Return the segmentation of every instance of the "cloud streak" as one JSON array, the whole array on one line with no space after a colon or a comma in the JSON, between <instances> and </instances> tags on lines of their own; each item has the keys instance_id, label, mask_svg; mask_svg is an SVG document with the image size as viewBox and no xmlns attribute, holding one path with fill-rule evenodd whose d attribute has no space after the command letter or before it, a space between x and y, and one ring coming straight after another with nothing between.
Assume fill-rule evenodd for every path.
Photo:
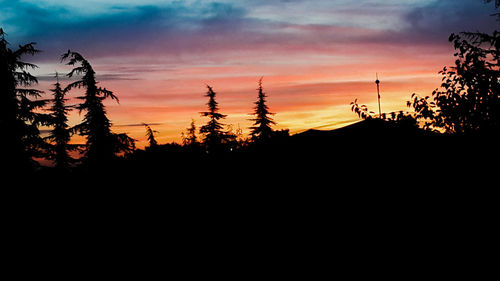
<instances>
[{"instance_id":1,"label":"cloud streak","mask_svg":"<svg viewBox=\"0 0 500 281\"><path fill-rule=\"evenodd\" d=\"M430 2L421 6L395 4L395 2L381 3L370 1L364 6L338 1L319 1L313 6L324 10L304 8L308 1L290 1L267 4L260 2L250 5L248 1L236 2L189 1L185 2L177 1L162 5L135 5L107 5L100 13L87 15L58 4L44 5L18 1L4 1L5 16L1 17L1 23L22 34L22 39L39 42L46 53L43 58L52 59L68 48L81 49L93 56L121 56L145 53L176 55L192 52L207 53L218 51L264 49L281 46L285 49L307 48L314 50L319 46L327 47L339 42L358 44L368 42L390 43L409 42L416 44L435 42L437 37L471 28L482 30L492 26L493 20L487 16L492 8L472 0L457 1L443 0ZM301 20L319 17L332 18L315 22ZM302 9L302 15L293 15L298 9Z\"/></svg>"}]
</instances>

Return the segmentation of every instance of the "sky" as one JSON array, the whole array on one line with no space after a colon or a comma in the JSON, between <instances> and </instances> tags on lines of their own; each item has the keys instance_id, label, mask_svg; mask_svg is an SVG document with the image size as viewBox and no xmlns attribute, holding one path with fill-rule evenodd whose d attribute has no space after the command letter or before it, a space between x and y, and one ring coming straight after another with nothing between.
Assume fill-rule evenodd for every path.
<instances>
[{"instance_id":1,"label":"sky","mask_svg":"<svg viewBox=\"0 0 500 281\"><path fill-rule=\"evenodd\" d=\"M445 66L454 64L453 47L448 41L450 34L465 31L489 32L498 27L493 3L486 4L481 0L223 0L216 1L202 0L170 1L148 0L38 0L32 1L0 0L0 23L12 47L34 41L41 54L23 59L40 66L32 72L39 80L37 88L46 91L45 98L49 97L56 71L63 75L71 69L60 61L60 56L69 49L81 53L93 65L100 86L112 91L120 98L120 104L110 100L105 103L115 132L124 132L136 139L138 148L146 146L144 122L159 132L156 139L161 143L181 141L181 133L194 120L198 128L208 121L199 113L206 110L206 84L216 91L221 113L229 116L222 122L248 134L259 80L262 76L270 111L275 113L276 129L289 129L292 134L309 129L334 129L360 120L350 109L350 103L356 99L374 111L378 111L375 77L377 72L381 81L381 105L383 113L407 109L406 102L414 92L424 97L440 86L441 76L437 73ZM70 114L70 125L78 124L84 116L76 111ZM69 103L76 103L81 92L76 91L68 93ZM75 78L61 78L63 86ZM83 142L75 136L74 142Z\"/></svg>"}]
</instances>

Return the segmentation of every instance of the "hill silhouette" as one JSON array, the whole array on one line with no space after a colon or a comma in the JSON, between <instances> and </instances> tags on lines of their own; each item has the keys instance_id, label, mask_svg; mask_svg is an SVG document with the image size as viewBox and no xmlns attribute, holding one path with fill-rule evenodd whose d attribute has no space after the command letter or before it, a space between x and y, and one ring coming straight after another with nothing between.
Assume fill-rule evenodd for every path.
<instances>
[{"instance_id":1,"label":"hill silhouette","mask_svg":"<svg viewBox=\"0 0 500 281\"><path fill-rule=\"evenodd\" d=\"M392 182L412 180L423 181L441 180L450 182L460 177L481 179L479 175L486 175L495 168L494 160L500 156L497 135L456 135L446 134L424 130L413 125L376 119L369 119L334 130L310 130L291 136L286 145L285 150L289 153L283 158L285 163L291 163L307 171L321 170L337 179L343 179L347 180L352 177L380 178Z\"/></svg>"},{"instance_id":2,"label":"hill silhouette","mask_svg":"<svg viewBox=\"0 0 500 281\"><path fill-rule=\"evenodd\" d=\"M333 130L324 130L310 129L294 135L294 138L307 140L313 139L325 141L332 140L335 138L339 138L362 139L375 141L380 138L385 139L395 137L412 137L431 136L436 134L431 132L422 130L413 126L407 126L392 122L388 122L384 120L372 118L372 119L362 120L353 124Z\"/></svg>"},{"instance_id":3,"label":"hill silhouette","mask_svg":"<svg viewBox=\"0 0 500 281\"><path fill-rule=\"evenodd\" d=\"M400 159L407 150L416 145L425 145L430 143L441 137L439 134L423 130L415 126L388 121L380 119L367 119L344 127L332 130L318 130L312 129L292 136L292 141L295 147L305 148L309 148L317 155L324 153L330 154L345 160L351 159L352 161L363 160L357 158L367 158L367 160L376 160L371 158L377 157L377 161L384 160L384 162Z\"/></svg>"}]
</instances>

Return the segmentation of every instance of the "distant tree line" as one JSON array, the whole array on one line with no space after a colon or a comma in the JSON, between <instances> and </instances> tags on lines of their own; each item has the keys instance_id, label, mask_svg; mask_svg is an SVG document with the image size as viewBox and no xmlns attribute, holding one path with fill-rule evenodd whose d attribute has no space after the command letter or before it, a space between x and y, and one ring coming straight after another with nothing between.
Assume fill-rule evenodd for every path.
<instances>
[{"instance_id":1,"label":"distant tree line","mask_svg":"<svg viewBox=\"0 0 500 281\"><path fill-rule=\"evenodd\" d=\"M4 30L0 27L0 142L4 163L8 163L6 171L30 173L38 169L37 157L53 160L57 173L67 173L76 169L95 174L104 173L124 158L137 159L146 155L162 155L166 152L181 151L187 155L212 158L241 151L251 151L256 147L264 147L276 140L289 136L288 130L277 131L273 129L276 124L267 104L267 96L264 91L262 78L258 81L257 98L253 108L249 138L244 138L241 129L222 123L227 116L221 113L214 88L207 84L207 110L199 113L209 121L198 129L194 120L182 135L182 144L161 145L156 139L157 132L149 125L144 123L148 145L144 151L136 149L134 140L126 134L112 133L112 125L103 102L106 98L119 102L118 97L111 91L98 85L95 72L89 61L79 53L69 50L61 56L61 61L74 68L66 76L79 78L63 87L60 83L57 72L54 78L56 82L51 90L52 97L44 100L42 91L33 88L39 81L29 72L38 66L23 60L25 56L35 56L39 51L33 42L20 46L14 50L9 47ZM376 115L365 105L359 105L357 99L351 103L351 110L362 119L380 119L403 126L441 132L451 135L476 135L499 136L500 129L500 32L496 30L491 34L463 32L459 34L452 34L449 38L455 49L455 66L445 67L439 72L442 77L441 87L433 91L432 95L423 97L413 94L407 104L411 111L401 111ZM74 105L67 105L66 94L75 89L84 89L84 94L76 98L81 102ZM82 122L72 127L68 124L68 113L73 110L84 113ZM69 143L74 133L85 137L85 145L76 145ZM47 126L51 128L47 137L41 137L40 126ZM73 152L80 154L78 158L72 157ZM500 2L495 0L495 7L500 6ZM262 164L267 159L258 159Z\"/></svg>"},{"instance_id":2,"label":"distant tree line","mask_svg":"<svg viewBox=\"0 0 500 281\"><path fill-rule=\"evenodd\" d=\"M57 172L67 172L76 166L89 172L95 173L104 172L119 159L136 151L135 140L125 134L112 133L112 124L108 117L103 101L109 98L119 103L118 97L111 91L98 85L95 72L89 61L79 53L69 50L61 56L61 61L73 67L66 77L79 77L64 88L59 81L59 74L54 75L56 82L53 86L51 99L42 99L43 92L29 87L38 83L37 78L29 73L36 65L22 61L23 56L39 53L34 43L19 46L18 50L13 50L9 47L4 30L0 28L0 93L0 125L2 129L1 144L7 155L5 159L12 171L32 172L38 167L35 158L45 158L53 161ZM262 84L262 77L258 83L258 98L255 102L253 124L251 128L250 139L244 139L240 128L235 131L221 122L227 117L220 112L214 89L207 84L207 110L200 115L208 118L208 122L199 129L200 138L197 134L197 128L193 120L183 137L183 146L197 149L201 152L215 156L251 143L263 143L272 138L274 131L272 127L276 122L271 118ZM154 135L158 133L148 125L144 123L149 150L155 150L159 145ZM75 88L84 89L84 94L76 98L82 102L75 105L67 105L66 95ZM84 114L82 122L72 127L68 126L68 112L76 110ZM76 133L86 138L85 145L70 144L70 139ZM47 137L42 138L39 130L39 126L49 126L51 129ZM82 156L77 159L71 156L73 150ZM289 134L287 130L279 133Z\"/></svg>"}]
</instances>

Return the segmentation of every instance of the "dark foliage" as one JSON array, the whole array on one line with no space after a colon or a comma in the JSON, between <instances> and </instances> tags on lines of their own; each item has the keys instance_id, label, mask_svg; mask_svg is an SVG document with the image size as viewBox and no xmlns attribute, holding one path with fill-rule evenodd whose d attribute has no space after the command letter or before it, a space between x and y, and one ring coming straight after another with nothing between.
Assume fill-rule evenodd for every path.
<instances>
[{"instance_id":1,"label":"dark foliage","mask_svg":"<svg viewBox=\"0 0 500 281\"><path fill-rule=\"evenodd\" d=\"M263 77L259 81L258 95L258 99L255 103L254 114L256 118L250 120L254 122L253 127L250 127L251 131L250 134L253 141L264 141L269 139L272 135L273 130L271 126L277 123L269 116L275 114L270 112L266 100L266 95L263 90L262 83Z\"/></svg>"},{"instance_id":2,"label":"dark foliage","mask_svg":"<svg viewBox=\"0 0 500 281\"><path fill-rule=\"evenodd\" d=\"M368 107L365 105L360 105L359 106L357 98L355 101L351 102L351 111L358 115L358 117L364 120L374 118L375 113L373 111L369 111Z\"/></svg>"},{"instance_id":3,"label":"dark foliage","mask_svg":"<svg viewBox=\"0 0 500 281\"><path fill-rule=\"evenodd\" d=\"M135 143L133 139L124 134L116 134L111 132L111 123L107 116L103 101L108 98L115 99L118 103L118 98L110 91L104 88L97 87L97 82L95 78L95 73L91 65L80 53L69 51L61 56L61 60L72 66L79 65L66 75L71 78L75 75L82 75L81 79L71 83L65 88L65 92L75 88L85 88L85 95L77 98L84 102L75 107L81 112L86 111L83 122L72 128L87 139L84 157L85 162L91 169L104 167L116 159L117 155L123 153L129 153L133 151L135 147Z\"/></svg>"},{"instance_id":4,"label":"dark foliage","mask_svg":"<svg viewBox=\"0 0 500 281\"><path fill-rule=\"evenodd\" d=\"M500 36L500 32L496 31L491 35L482 33L463 33L459 35L451 34L450 39L457 51L455 55L456 59L454 67L446 67L439 73L443 76L441 88L435 90L432 94L432 99L428 96L423 98L413 95L408 105L414 108L416 113L415 118L424 123L427 128L435 128L444 130L449 133L464 134L475 134L479 133L498 134L500 127Z\"/></svg>"},{"instance_id":5,"label":"dark foliage","mask_svg":"<svg viewBox=\"0 0 500 281\"><path fill-rule=\"evenodd\" d=\"M209 110L205 112L201 112L201 116L210 118L209 119L208 123L200 128L200 132L203 136L203 142L206 147L208 152L217 152L223 149L223 145L224 145L227 139L227 135L223 130L223 124L219 121L227 116L220 113L219 112L218 102L215 100L216 94L211 86L207 85L208 90L205 96L209 98L207 105Z\"/></svg>"},{"instance_id":6,"label":"dark foliage","mask_svg":"<svg viewBox=\"0 0 500 281\"><path fill-rule=\"evenodd\" d=\"M68 123L67 115L73 106L66 105L65 92L61 87L58 79L58 75L56 72L56 77L57 81L54 85L54 89L50 89L53 94L52 106L49 110L52 118L51 123L52 129L49 136L45 139L52 143L49 149L50 153L48 158L55 161L55 169L62 171L68 172L73 164L77 163L76 159L72 158L69 153L72 151L78 150L79 146L70 144L70 139L72 135L72 131Z\"/></svg>"},{"instance_id":7,"label":"dark foliage","mask_svg":"<svg viewBox=\"0 0 500 281\"><path fill-rule=\"evenodd\" d=\"M198 139L196 133L197 130L196 125L194 120L193 118L189 128L186 129L186 133L182 133L182 138L184 147L185 146L195 146L199 145Z\"/></svg>"},{"instance_id":8,"label":"dark foliage","mask_svg":"<svg viewBox=\"0 0 500 281\"><path fill-rule=\"evenodd\" d=\"M155 138L155 133L159 133L159 132L152 129L148 124L144 123L143 124L146 129L146 136L149 144L149 148L155 148L158 144Z\"/></svg>"},{"instance_id":9,"label":"dark foliage","mask_svg":"<svg viewBox=\"0 0 500 281\"><path fill-rule=\"evenodd\" d=\"M42 151L48 150L57 167L63 170L72 170L72 175L85 175L89 181L104 174L128 179L132 178L157 179L159 175L180 183L171 188L187 185L204 186L211 184L232 186L248 184L255 188L266 186L291 186L298 183L297 178L306 182L305 187L330 186L324 182L329 178L341 182L349 180L350 185L367 184L362 181L363 177L392 178L396 175L414 180L423 179L421 169L428 169L431 174L448 177L458 170L470 173L488 170L488 160L499 156L498 138L489 138L498 134L500 123L499 70L499 34L463 33L449 37L457 51L455 67L442 70L443 84L431 97L420 98L414 94L409 104L415 112L373 113L355 99L350 109L364 121L339 129L330 131L311 130L291 136L288 130L276 131L271 127L276 124L267 105L267 98L260 78L257 99L254 108L250 140L244 139L241 129L221 123L226 116L220 113L215 91L207 84L208 110L200 114L210 120L199 129L200 137L196 135L194 120L183 136L183 144L159 144L155 137L156 131L144 124L149 145L144 149L135 149L134 140L124 134L114 134L103 103L108 97L119 102L113 92L98 86L93 68L87 60L78 53L69 51L61 59L74 67L67 76L78 76L78 80L71 83L63 90L58 82L52 90L54 97L50 115L39 114L39 109L47 103L40 99L40 91L22 88L31 86L38 81L26 71L37 66L19 61L23 54L33 55L37 52L32 43L11 51L1 29L0 53L0 107L0 123L7 135L2 137L3 147L11 147L15 169L32 169L33 157L41 156ZM74 107L85 114L82 123L69 129L66 116L71 107L65 105L65 92L75 88L84 88L85 94L78 98L82 102ZM69 155L71 148L69 141L72 133L78 133L87 139L81 165L71 167L73 160ZM54 128L47 139L53 144L47 148L37 129L39 125L50 125ZM41 173L51 174L54 170L42 169ZM448 134L437 133L434 129L448 132ZM271 181L262 181L269 176L273 177ZM366 174L360 176L358 170Z\"/></svg>"},{"instance_id":10,"label":"dark foliage","mask_svg":"<svg viewBox=\"0 0 500 281\"><path fill-rule=\"evenodd\" d=\"M37 67L36 65L22 61L22 57L26 55L34 55L40 51L34 48L35 43L31 43L19 46L18 50L13 50L8 47L9 44L5 38L5 32L0 27L0 128L2 132L0 147L5 150L6 163L9 163L8 167L14 170L27 171L31 171L36 167L36 163L32 158L44 156L45 143L40 136L39 126L48 124L50 120L49 115L38 112L48 101L40 99L42 91L24 87L30 87L38 82L36 78L27 71Z\"/></svg>"}]
</instances>

